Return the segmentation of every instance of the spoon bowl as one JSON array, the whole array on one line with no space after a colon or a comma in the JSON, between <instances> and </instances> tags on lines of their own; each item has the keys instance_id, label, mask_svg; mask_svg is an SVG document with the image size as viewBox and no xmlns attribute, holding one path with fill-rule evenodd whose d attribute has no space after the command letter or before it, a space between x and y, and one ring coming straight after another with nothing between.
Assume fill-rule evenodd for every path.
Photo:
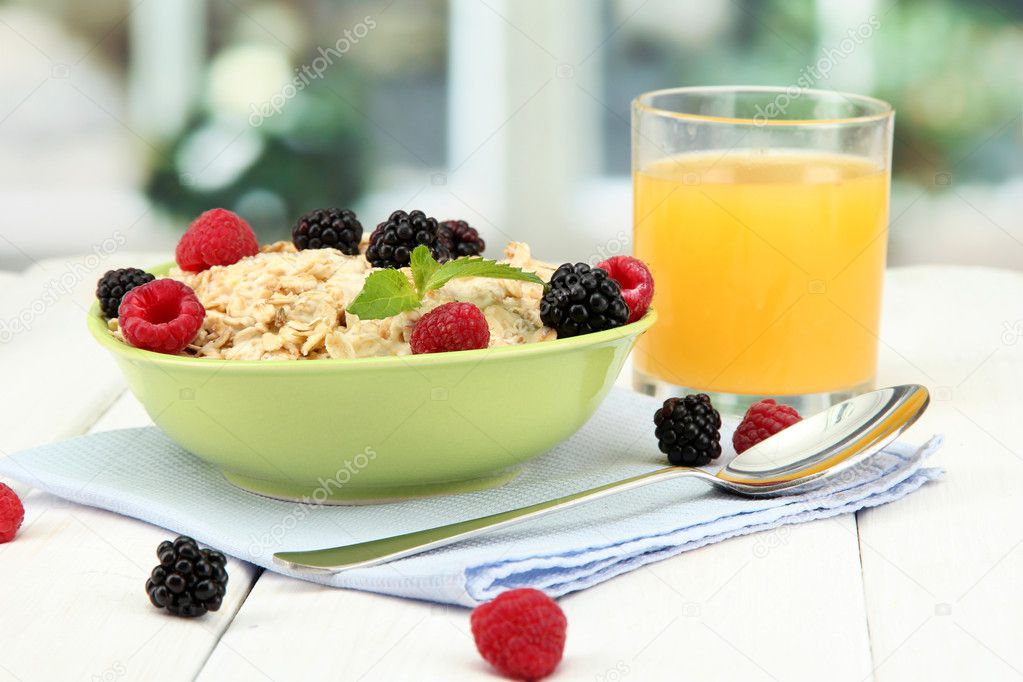
<instances>
[{"instance_id":1,"label":"spoon bowl","mask_svg":"<svg viewBox=\"0 0 1023 682\"><path fill-rule=\"evenodd\" d=\"M760 442L734 458L715 476L725 484L721 486L743 495L755 497L797 494L825 485L845 471L884 448L915 422L929 405L929 393L924 386L912 384L880 389L854 397L807 418Z\"/></svg>"}]
</instances>

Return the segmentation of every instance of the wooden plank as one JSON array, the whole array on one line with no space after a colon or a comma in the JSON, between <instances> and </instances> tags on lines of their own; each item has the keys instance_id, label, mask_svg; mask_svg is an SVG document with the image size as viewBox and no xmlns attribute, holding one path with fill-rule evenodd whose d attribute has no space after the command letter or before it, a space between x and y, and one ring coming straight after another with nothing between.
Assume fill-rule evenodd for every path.
<instances>
[{"instance_id":1,"label":"wooden plank","mask_svg":"<svg viewBox=\"0 0 1023 682\"><path fill-rule=\"evenodd\" d=\"M569 637L558 680L667 679L666 675L705 680L863 680L871 670L853 517L847 517L780 529L771 533L734 539L647 567L561 600L569 621ZM317 676L357 680L436 679L491 680L495 677L476 652L470 633L468 610L316 586L265 572L202 672L200 679L310 679ZM282 632L288 632L288 656L279 654Z\"/></svg>"},{"instance_id":2,"label":"wooden plank","mask_svg":"<svg viewBox=\"0 0 1023 682\"><path fill-rule=\"evenodd\" d=\"M1023 650L1018 645L1023 626L1023 497L1023 426L1020 414L1023 377L1023 340L1017 332L1023 321L1018 302L1023 300L1023 274L971 268L931 268L896 269L889 278L881 377L885 383L919 381L932 388L932 408L912 433L917 440L933 432L944 432L948 439L934 461L947 469L947 477L896 504L861 512L859 522L866 600L874 658L875 679L1017 679L1023 675Z\"/></svg>"},{"instance_id":3,"label":"wooden plank","mask_svg":"<svg viewBox=\"0 0 1023 682\"><path fill-rule=\"evenodd\" d=\"M247 594L258 573L248 564L230 560L231 588L221 612L193 622L174 618L151 607L144 592L144 581L155 562L155 547L169 532L111 513L74 505L20 485L27 516L17 541L0 546L0 605L5 615L0 621L0 679L192 679ZM7 390L0 416L0 447L6 452L77 434L96 423L95 428L111 428L151 423L135 399L125 394L108 411L107 407L124 391L120 373L85 330L84 317L98 274L92 270L65 281L67 290L53 288L64 272L78 272L65 261L43 263L15 280L9 279L0 307L0 321L20 320L23 324L0 343L0 371ZM118 254L93 270L158 260L151 256Z\"/></svg>"},{"instance_id":4,"label":"wooden plank","mask_svg":"<svg viewBox=\"0 0 1023 682\"><path fill-rule=\"evenodd\" d=\"M245 599L259 572L249 564L231 558L227 566L231 579L225 604L219 612L194 620L178 619L150 606L143 584L156 561L155 548L173 534L166 530L106 511L78 506L33 489L25 498L26 522L16 541L0 547L0 584L19 587L3 591L4 618L0 620L0 640L18 646L4 647L2 667L15 679L116 679L120 680L193 679ZM151 422L133 396L125 393L97 423L95 430L144 425ZM54 655L54 642L61 642L61 655Z\"/></svg>"}]
</instances>

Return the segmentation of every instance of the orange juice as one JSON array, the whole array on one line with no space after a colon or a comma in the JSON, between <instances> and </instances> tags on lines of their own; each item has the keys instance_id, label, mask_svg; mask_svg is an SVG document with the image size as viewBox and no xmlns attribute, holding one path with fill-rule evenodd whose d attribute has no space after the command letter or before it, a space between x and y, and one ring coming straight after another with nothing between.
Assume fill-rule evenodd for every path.
<instances>
[{"instance_id":1,"label":"orange juice","mask_svg":"<svg viewBox=\"0 0 1023 682\"><path fill-rule=\"evenodd\" d=\"M640 339L634 361L641 372L678 386L724 393L780 395L828 392L856 388L872 381L875 372L882 279L886 252L889 178L887 171L858 156L773 150L680 154L638 169L634 176L635 254L649 265L655 278L659 322Z\"/></svg>"}]
</instances>

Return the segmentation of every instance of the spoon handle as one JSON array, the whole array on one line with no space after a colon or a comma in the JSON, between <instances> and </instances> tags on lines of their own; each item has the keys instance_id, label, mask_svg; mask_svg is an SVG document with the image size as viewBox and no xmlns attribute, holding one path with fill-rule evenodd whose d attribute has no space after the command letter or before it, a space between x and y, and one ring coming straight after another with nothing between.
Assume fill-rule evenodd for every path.
<instances>
[{"instance_id":1,"label":"spoon handle","mask_svg":"<svg viewBox=\"0 0 1023 682\"><path fill-rule=\"evenodd\" d=\"M276 553L273 557L275 563L296 572L310 574L332 574L355 568L377 565L444 546L544 515L649 484L683 476L696 476L717 481L714 477L700 470L680 467L666 467L657 470L580 492L516 509L424 530L355 544L325 549Z\"/></svg>"}]
</instances>

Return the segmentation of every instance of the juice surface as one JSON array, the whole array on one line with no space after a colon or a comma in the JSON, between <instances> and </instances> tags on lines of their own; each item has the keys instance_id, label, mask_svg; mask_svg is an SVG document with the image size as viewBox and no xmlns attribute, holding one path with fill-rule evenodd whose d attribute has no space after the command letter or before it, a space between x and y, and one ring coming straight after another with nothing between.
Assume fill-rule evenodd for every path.
<instances>
[{"instance_id":1,"label":"juice surface","mask_svg":"<svg viewBox=\"0 0 1023 682\"><path fill-rule=\"evenodd\" d=\"M851 388L872 380L875 372L881 292L887 239L889 173L864 159L850 156L781 151L759 152L753 150L677 155L640 169L634 175L635 255L648 263L655 277L659 322L639 340L635 363L642 372L676 385L717 392L780 395L825 392Z\"/></svg>"}]
</instances>

